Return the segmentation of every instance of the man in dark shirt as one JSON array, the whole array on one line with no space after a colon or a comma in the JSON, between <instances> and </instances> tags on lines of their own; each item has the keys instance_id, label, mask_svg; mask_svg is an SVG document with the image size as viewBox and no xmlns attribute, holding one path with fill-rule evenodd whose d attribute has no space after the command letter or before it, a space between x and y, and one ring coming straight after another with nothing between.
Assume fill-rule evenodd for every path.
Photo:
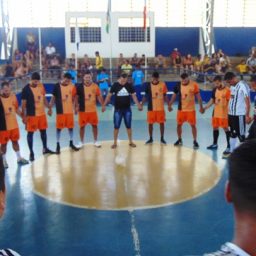
<instances>
[{"instance_id":1,"label":"man in dark shirt","mask_svg":"<svg viewBox=\"0 0 256 256\"><path fill-rule=\"evenodd\" d=\"M123 73L119 78L117 82L113 84L107 96L103 105L102 106L102 112L104 112L106 108L106 106L110 100L112 95L114 95L115 99L114 108L115 106L114 115L114 144L110 147L113 149L117 147L117 139L122 119L124 118L125 125L127 129L127 132L129 140L129 146L134 147L137 145L133 143L132 138L132 131L131 127L132 115L130 104L131 104L131 97L136 104L139 110L143 110L141 105L138 101L135 90L133 86L127 82L128 76L127 74Z\"/></svg>"}]
</instances>

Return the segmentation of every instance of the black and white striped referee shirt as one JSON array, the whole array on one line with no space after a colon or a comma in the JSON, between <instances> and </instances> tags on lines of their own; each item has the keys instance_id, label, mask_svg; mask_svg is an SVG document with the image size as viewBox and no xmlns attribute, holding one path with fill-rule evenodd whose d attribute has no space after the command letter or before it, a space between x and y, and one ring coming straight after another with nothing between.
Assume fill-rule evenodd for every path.
<instances>
[{"instance_id":1,"label":"black and white striped referee shirt","mask_svg":"<svg viewBox=\"0 0 256 256\"><path fill-rule=\"evenodd\" d=\"M0 256L21 256L21 255L14 251L10 249L3 249L1 250L0 251Z\"/></svg>"},{"instance_id":2,"label":"black and white striped referee shirt","mask_svg":"<svg viewBox=\"0 0 256 256\"><path fill-rule=\"evenodd\" d=\"M229 103L229 110L228 114L230 115L237 116L245 115L246 113L246 105L245 98L250 96L250 89L248 85L248 84L243 81L239 81L235 86L231 86L230 88L231 92L231 97Z\"/></svg>"}]
</instances>

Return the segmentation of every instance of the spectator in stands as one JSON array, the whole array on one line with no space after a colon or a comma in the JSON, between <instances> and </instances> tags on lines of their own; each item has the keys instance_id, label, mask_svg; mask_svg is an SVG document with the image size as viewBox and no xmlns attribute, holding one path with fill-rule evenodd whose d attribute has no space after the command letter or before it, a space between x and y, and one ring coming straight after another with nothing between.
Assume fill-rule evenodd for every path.
<instances>
[{"instance_id":1,"label":"spectator in stands","mask_svg":"<svg viewBox=\"0 0 256 256\"><path fill-rule=\"evenodd\" d=\"M122 53L120 53L119 56L117 63L118 74L122 73L121 72L121 68L122 66L125 62L125 60Z\"/></svg>"},{"instance_id":2,"label":"spectator in stands","mask_svg":"<svg viewBox=\"0 0 256 256\"><path fill-rule=\"evenodd\" d=\"M154 58L154 67L157 68L166 68L166 60L164 56L160 54L158 55Z\"/></svg>"},{"instance_id":3,"label":"spectator in stands","mask_svg":"<svg viewBox=\"0 0 256 256\"><path fill-rule=\"evenodd\" d=\"M3 164L3 162L1 154L0 155L0 218L2 218L3 217L6 205L6 195L5 178L5 170ZM21 256L18 253L10 249L0 249L0 255L6 255Z\"/></svg>"},{"instance_id":4,"label":"spectator in stands","mask_svg":"<svg viewBox=\"0 0 256 256\"><path fill-rule=\"evenodd\" d=\"M18 77L25 78L25 77L28 73L28 70L26 65L23 61L22 63L19 63L14 73L14 77Z\"/></svg>"},{"instance_id":5,"label":"spectator in stands","mask_svg":"<svg viewBox=\"0 0 256 256\"><path fill-rule=\"evenodd\" d=\"M13 61L12 61L14 69L18 66L18 64L22 62L23 58L23 54L17 49L16 49L13 55Z\"/></svg>"},{"instance_id":6,"label":"spectator in stands","mask_svg":"<svg viewBox=\"0 0 256 256\"><path fill-rule=\"evenodd\" d=\"M71 56L71 58L67 59L66 63L66 67L69 68L71 66L75 66L76 68L76 60L75 53L72 53Z\"/></svg>"},{"instance_id":7,"label":"spectator in stands","mask_svg":"<svg viewBox=\"0 0 256 256\"><path fill-rule=\"evenodd\" d=\"M246 63L246 61L244 58L242 61L241 59L240 65L239 63L236 67L237 72L240 74L241 80L243 80L243 75L248 74L248 67Z\"/></svg>"},{"instance_id":8,"label":"spectator in stands","mask_svg":"<svg viewBox=\"0 0 256 256\"><path fill-rule=\"evenodd\" d=\"M233 241L224 244L219 251L213 253L205 254L203 256L255 256L256 254L255 248L256 226L256 189L255 191L256 183L256 139L250 140L243 143L232 153L228 159L228 168L229 176L225 191L225 197L227 202L232 204L234 212L235 224Z\"/></svg>"},{"instance_id":9,"label":"spectator in stands","mask_svg":"<svg viewBox=\"0 0 256 256\"><path fill-rule=\"evenodd\" d=\"M103 99L105 99L108 93L109 85L109 76L106 72L106 68L105 70L104 68L100 70L97 76L97 82L99 85Z\"/></svg>"},{"instance_id":10,"label":"spectator in stands","mask_svg":"<svg viewBox=\"0 0 256 256\"><path fill-rule=\"evenodd\" d=\"M28 70L28 72L32 70L33 64L33 54L28 50L27 50L24 55L24 58L23 59L25 63Z\"/></svg>"},{"instance_id":11,"label":"spectator in stands","mask_svg":"<svg viewBox=\"0 0 256 256\"><path fill-rule=\"evenodd\" d=\"M202 58L201 54L198 54L194 62L194 68L196 72L202 72L202 65L203 61L202 63Z\"/></svg>"},{"instance_id":12,"label":"spectator in stands","mask_svg":"<svg viewBox=\"0 0 256 256\"><path fill-rule=\"evenodd\" d=\"M221 66L221 71L222 73L226 73L230 66L230 61L227 55L226 56L225 54L221 56L219 60L220 68Z\"/></svg>"},{"instance_id":13,"label":"spectator in stands","mask_svg":"<svg viewBox=\"0 0 256 256\"><path fill-rule=\"evenodd\" d=\"M72 78L71 79L73 84L75 85L77 82L77 74L78 76L76 69L75 71L75 66L71 64L68 69L67 72L68 73L70 74Z\"/></svg>"},{"instance_id":14,"label":"spectator in stands","mask_svg":"<svg viewBox=\"0 0 256 256\"><path fill-rule=\"evenodd\" d=\"M142 54L141 58L139 59L138 63L142 69L146 68L146 58L145 54Z\"/></svg>"},{"instance_id":15,"label":"spectator in stands","mask_svg":"<svg viewBox=\"0 0 256 256\"><path fill-rule=\"evenodd\" d=\"M192 71L194 70L193 61L191 54L187 54L183 59L183 64L182 62L183 67L186 72L188 71Z\"/></svg>"},{"instance_id":16,"label":"spectator in stands","mask_svg":"<svg viewBox=\"0 0 256 256\"><path fill-rule=\"evenodd\" d=\"M5 68L4 77L8 78L13 77L14 73L13 65L11 63L7 62Z\"/></svg>"},{"instance_id":17,"label":"spectator in stands","mask_svg":"<svg viewBox=\"0 0 256 256\"><path fill-rule=\"evenodd\" d=\"M135 69L132 74L132 78L134 87L136 92L136 95L139 101L141 101L142 97L141 94L143 83L144 78L144 74L142 70L141 69L139 64L137 64Z\"/></svg>"},{"instance_id":18,"label":"spectator in stands","mask_svg":"<svg viewBox=\"0 0 256 256\"><path fill-rule=\"evenodd\" d=\"M121 67L122 73L126 73L128 76L131 74L132 70L132 65L130 64L128 59L126 59L124 63Z\"/></svg>"},{"instance_id":19,"label":"spectator in stands","mask_svg":"<svg viewBox=\"0 0 256 256\"><path fill-rule=\"evenodd\" d=\"M88 56L87 54L84 54L84 57L82 61L80 61L79 66L79 70L78 75L79 77L83 77L86 71L88 70L92 70L93 68L93 66L92 66Z\"/></svg>"},{"instance_id":20,"label":"spectator in stands","mask_svg":"<svg viewBox=\"0 0 256 256\"><path fill-rule=\"evenodd\" d=\"M27 49L33 57L34 58L35 58L36 46L36 39L35 35L31 32L29 32L26 36L27 45Z\"/></svg>"},{"instance_id":21,"label":"spectator in stands","mask_svg":"<svg viewBox=\"0 0 256 256\"><path fill-rule=\"evenodd\" d=\"M178 48L174 48L174 49L170 55L171 60L171 64L174 66L172 67L176 67L177 63L177 58L180 57L181 59L181 54L178 50Z\"/></svg>"},{"instance_id":22,"label":"spectator in stands","mask_svg":"<svg viewBox=\"0 0 256 256\"><path fill-rule=\"evenodd\" d=\"M49 67L51 75L51 77L55 77L53 76L57 75L57 78L60 78L61 71L61 67L60 62L57 56L54 56L50 61L50 65Z\"/></svg>"},{"instance_id":23,"label":"spectator in stands","mask_svg":"<svg viewBox=\"0 0 256 256\"><path fill-rule=\"evenodd\" d=\"M103 59L100 55L98 51L96 51L95 54L96 57L95 64L96 69L99 70L103 68Z\"/></svg>"},{"instance_id":24,"label":"spectator in stands","mask_svg":"<svg viewBox=\"0 0 256 256\"><path fill-rule=\"evenodd\" d=\"M52 58L56 55L56 49L52 44L50 41L48 45L45 49L46 57L46 61L49 63Z\"/></svg>"},{"instance_id":25,"label":"spectator in stands","mask_svg":"<svg viewBox=\"0 0 256 256\"><path fill-rule=\"evenodd\" d=\"M256 51L254 48L252 51L251 57L248 58L246 63L249 69L249 73L254 74L256 73Z\"/></svg>"},{"instance_id":26,"label":"spectator in stands","mask_svg":"<svg viewBox=\"0 0 256 256\"><path fill-rule=\"evenodd\" d=\"M138 53L134 53L134 55L131 59L131 64L133 68L134 70L136 66L137 65L139 60L137 54Z\"/></svg>"}]
</instances>

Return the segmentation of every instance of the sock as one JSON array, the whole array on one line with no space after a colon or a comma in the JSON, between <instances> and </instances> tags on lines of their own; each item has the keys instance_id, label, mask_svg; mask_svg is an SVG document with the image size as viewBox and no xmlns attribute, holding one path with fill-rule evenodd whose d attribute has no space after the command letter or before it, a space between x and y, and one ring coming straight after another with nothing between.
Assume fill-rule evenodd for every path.
<instances>
[{"instance_id":1,"label":"sock","mask_svg":"<svg viewBox=\"0 0 256 256\"><path fill-rule=\"evenodd\" d=\"M28 146L30 151L30 154L34 154L33 149L33 134L35 133L31 132L28 132L27 137Z\"/></svg>"},{"instance_id":2,"label":"sock","mask_svg":"<svg viewBox=\"0 0 256 256\"><path fill-rule=\"evenodd\" d=\"M60 142L61 130L62 129L57 129L56 132L56 138L58 144Z\"/></svg>"},{"instance_id":3,"label":"sock","mask_svg":"<svg viewBox=\"0 0 256 256\"><path fill-rule=\"evenodd\" d=\"M219 130L213 130L213 144L217 145L218 141L219 134Z\"/></svg>"},{"instance_id":4,"label":"sock","mask_svg":"<svg viewBox=\"0 0 256 256\"><path fill-rule=\"evenodd\" d=\"M16 151L16 155L18 160L21 159L20 151Z\"/></svg>"},{"instance_id":5,"label":"sock","mask_svg":"<svg viewBox=\"0 0 256 256\"><path fill-rule=\"evenodd\" d=\"M70 141L73 141L73 129L71 128L72 129L68 129L70 138Z\"/></svg>"},{"instance_id":6,"label":"sock","mask_svg":"<svg viewBox=\"0 0 256 256\"><path fill-rule=\"evenodd\" d=\"M227 147L230 148L230 131L225 131L226 135Z\"/></svg>"},{"instance_id":7,"label":"sock","mask_svg":"<svg viewBox=\"0 0 256 256\"><path fill-rule=\"evenodd\" d=\"M43 148L46 149L47 147L47 139L46 130L40 130L41 139L43 144Z\"/></svg>"},{"instance_id":8,"label":"sock","mask_svg":"<svg viewBox=\"0 0 256 256\"><path fill-rule=\"evenodd\" d=\"M230 141L230 151L233 152L236 147L237 140L237 136L236 138L232 138L231 136Z\"/></svg>"}]
</instances>

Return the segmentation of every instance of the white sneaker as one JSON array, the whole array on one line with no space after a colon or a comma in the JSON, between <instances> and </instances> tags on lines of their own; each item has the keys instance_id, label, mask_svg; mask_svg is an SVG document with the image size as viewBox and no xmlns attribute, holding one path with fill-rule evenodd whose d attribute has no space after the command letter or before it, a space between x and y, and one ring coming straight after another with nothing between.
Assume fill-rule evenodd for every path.
<instances>
[{"instance_id":1,"label":"white sneaker","mask_svg":"<svg viewBox=\"0 0 256 256\"><path fill-rule=\"evenodd\" d=\"M81 141L75 146L80 149L85 145L81 142Z\"/></svg>"},{"instance_id":2,"label":"white sneaker","mask_svg":"<svg viewBox=\"0 0 256 256\"><path fill-rule=\"evenodd\" d=\"M101 147L101 143L97 141L95 141L94 144L94 146L98 148Z\"/></svg>"},{"instance_id":3,"label":"white sneaker","mask_svg":"<svg viewBox=\"0 0 256 256\"><path fill-rule=\"evenodd\" d=\"M6 170L8 167L9 167L7 162L4 158L3 161L3 165Z\"/></svg>"}]
</instances>

